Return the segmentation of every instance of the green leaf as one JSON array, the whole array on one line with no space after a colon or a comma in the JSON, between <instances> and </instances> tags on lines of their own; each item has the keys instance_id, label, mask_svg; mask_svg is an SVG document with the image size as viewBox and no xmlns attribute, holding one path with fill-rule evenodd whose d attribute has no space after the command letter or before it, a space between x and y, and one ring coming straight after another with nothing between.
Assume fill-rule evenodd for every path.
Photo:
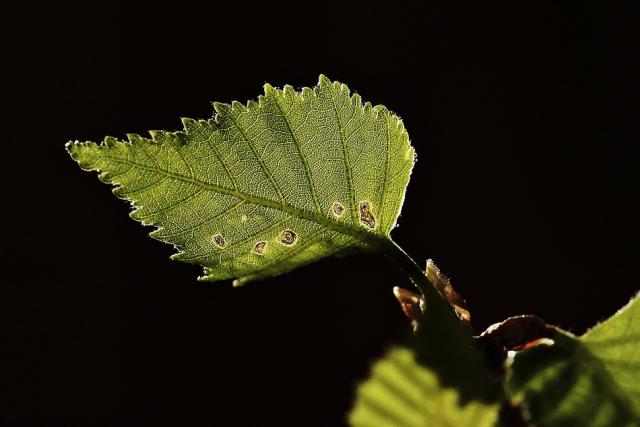
<instances>
[{"instance_id":1,"label":"green leaf","mask_svg":"<svg viewBox=\"0 0 640 427\"><path fill-rule=\"evenodd\" d=\"M208 121L183 119L184 130L176 132L151 132L152 140L130 134L126 142L107 137L102 144L74 142L67 145L68 151L83 169L99 171L101 181L115 185L114 194L133 203L132 217L146 225L158 227L150 236L175 246L179 251L171 258L205 266L205 275L198 279L213 281L237 277L236 284L280 273L345 250L375 251L389 241L389 233L396 223L414 162L414 153L401 120L384 107L364 103L344 85L321 76L318 86L297 92L288 85L282 91L265 84L265 95L244 105L234 101L231 105L215 103L216 116Z\"/></svg>"},{"instance_id":2,"label":"green leaf","mask_svg":"<svg viewBox=\"0 0 640 427\"><path fill-rule=\"evenodd\" d=\"M553 338L554 345L540 345L518 353L514 359L507 382L507 389L513 401L526 407L534 423L551 427L561 426L610 427L640 426L640 299L637 295L628 305L604 322L598 325L579 338L559 330Z\"/></svg>"},{"instance_id":3,"label":"green leaf","mask_svg":"<svg viewBox=\"0 0 640 427\"><path fill-rule=\"evenodd\" d=\"M384 358L374 364L370 377L358 388L355 405L350 416L350 423L355 427L376 426L404 427L415 426L441 426L474 427L493 426L497 420L502 396L502 387L499 377L488 370L483 352L474 348L470 332L459 319L451 314L449 307L436 300L426 300L426 307L415 336L411 338L406 346L393 348Z\"/></svg>"},{"instance_id":4,"label":"green leaf","mask_svg":"<svg viewBox=\"0 0 640 427\"><path fill-rule=\"evenodd\" d=\"M462 403L457 389L443 387L435 373L423 365L419 363L414 350L403 347L396 347L373 366L371 377L359 387L355 406L350 416L350 424L356 427L417 427L428 426L485 427L494 426L498 416L499 404L474 400Z\"/></svg>"}]
</instances>

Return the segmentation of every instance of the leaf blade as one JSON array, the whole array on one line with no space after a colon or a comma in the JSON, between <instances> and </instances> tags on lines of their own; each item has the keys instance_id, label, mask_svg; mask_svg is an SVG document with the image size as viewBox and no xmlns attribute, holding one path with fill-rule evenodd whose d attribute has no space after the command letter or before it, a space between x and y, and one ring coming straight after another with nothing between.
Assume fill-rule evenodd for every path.
<instances>
[{"instance_id":1,"label":"leaf blade","mask_svg":"<svg viewBox=\"0 0 640 427\"><path fill-rule=\"evenodd\" d=\"M414 153L400 119L382 107L363 106L359 96L351 94L346 86L321 76L319 86L297 93L288 85L282 91L265 84L265 93L258 102L223 104L214 104L217 114L212 121L183 119L184 131L152 133L152 140L131 134L126 142L107 137L102 145L91 143L72 143L66 148L83 169L100 171L100 180L116 186L115 195L131 202L136 209L130 215L144 224L157 226L151 237L173 244L179 250L172 258L205 266L205 281L238 278L237 284L266 276L260 273L278 274L348 248L375 250L395 226L414 161ZM395 129L392 140L382 141L379 130L385 127ZM395 174L387 187L388 171ZM384 184L376 182L382 176Z\"/></svg>"},{"instance_id":2,"label":"leaf blade","mask_svg":"<svg viewBox=\"0 0 640 427\"><path fill-rule=\"evenodd\" d=\"M500 381L488 370L483 353L473 347L471 334L443 305L428 301L417 332L405 345L392 348L385 356L373 365L370 376L358 388L354 407L349 417L350 424L356 427L389 425L400 427L425 426L448 426L473 427L494 426L498 418L502 394Z\"/></svg>"},{"instance_id":3,"label":"leaf blade","mask_svg":"<svg viewBox=\"0 0 640 427\"><path fill-rule=\"evenodd\" d=\"M486 427L494 426L498 418L499 404L474 400L462 402L456 389L443 387L437 376L432 370L418 362L416 355L412 349L405 347L395 347L373 366L371 377L359 387L356 404L349 417L350 425L356 427L388 425L398 427L417 427L427 425L437 427L451 426Z\"/></svg>"},{"instance_id":4,"label":"leaf blade","mask_svg":"<svg viewBox=\"0 0 640 427\"><path fill-rule=\"evenodd\" d=\"M526 405L534 422L551 426L640 426L640 391L636 384L640 384L640 299L637 295L627 306L604 322L596 326L580 338L559 330L553 338L554 345L540 345L518 353L514 358L507 381L507 390L514 401Z\"/></svg>"}]
</instances>

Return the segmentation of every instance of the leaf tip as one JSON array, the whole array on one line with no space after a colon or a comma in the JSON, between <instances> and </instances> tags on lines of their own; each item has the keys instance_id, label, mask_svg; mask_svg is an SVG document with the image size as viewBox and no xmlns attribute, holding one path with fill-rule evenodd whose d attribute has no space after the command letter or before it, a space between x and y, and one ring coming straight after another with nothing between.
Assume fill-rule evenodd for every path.
<instances>
[{"instance_id":1,"label":"leaf tip","mask_svg":"<svg viewBox=\"0 0 640 427\"><path fill-rule=\"evenodd\" d=\"M81 143L80 142L76 140L77 141L69 141L65 143L65 150L69 153L71 157L75 159L73 155L76 155L78 151L78 147Z\"/></svg>"},{"instance_id":2,"label":"leaf tip","mask_svg":"<svg viewBox=\"0 0 640 427\"><path fill-rule=\"evenodd\" d=\"M193 119L185 117L181 117L180 119L184 129L186 131L194 127L197 123L197 121Z\"/></svg>"},{"instance_id":3,"label":"leaf tip","mask_svg":"<svg viewBox=\"0 0 640 427\"><path fill-rule=\"evenodd\" d=\"M68 153L73 160L77 162L81 168L86 170L90 169L93 165L95 157L95 152L98 145L92 142L82 142L75 140L77 141L70 141L65 144L65 148Z\"/></svg>"},{"instance_id":4,"label":"leaf tip","mask_svg":"<svg viewBox=\"0 0 640 427\"><path fill-rule=\"evenodd\" d=\"M231 109L234 111L243 112L246 108L241 102L234 100L233 102L232 100Z\"/></svg>"},{"instance_id":5,"label":"leaf tip","mask_svg":"<svg viewBox=\"0 0 640 427\"><path fill-rule=\"evenodd\" d=\"M315 94L314 90L308 87L303 87L302 90L302 97L305 98L315 98Z\"/></svg>"},{"instance_id":6,"label":"leaf tip","mask_svg":"<svg viewBox=\"0 0 640 427\"><path fill-rule=\"evenodd\" d=\"M158 141L161 135L161 131L155 130L149 130L148 132L151 137L153 141Z\"/></svg>"},{"instance_id":7,"label":"leaf tip","mask_svg":"<svg viewBox=\"0 0 640 427\"><path fill-rule=\"evenodd\" d=\"M386 106L380 104L373 107L373 111L380 116L389 116L390 114L390 112Z\"/></svg>"},{"instance_id":8,"label":"leaf tip","mask_svg":"<svg viewBox=\"0 0 640 427\"><path fill-rule=\"evenodd\" d=\"M331 85L332 83L332 82L326 75L322 74L320 74L319 77L319 86Z\"/></svg>"},{"instance_id":9,"label":"leaf tip","mask_svg":"<svg viewBox=\"0 0 640 427\"><path fill-rule=\"evenodd\" d=\"M143 138L139 135L134 133L127 133L126 135L129 141L130 142L132 143L140 141Z\"/></svg>"},{"instance_id":10,"label":"leaf tip","mask_svg":"<svg viewBox=\"0 0 640 427\"><path fill-rule=\"evenodd\" d=\"M277 93L277 89L274 88L271 84L267 83L265 83L263 87L264 87L264 89L265 95L270 96L276 95Z\"/></svg>"},{"instance_id":11,"label":"leaf tip","mask_svg":"<svg viewBox=\"0 0 640 427\"><path fill-rule=\"evenodd\" d=\"M110 148L111 148L115 147L118 143L119 142L115 137L111 136L106 136L103 141L104 145L105 145Z\"/></svg>"},{"instance_id":12,"label":"leaf tip","mask_svg":"<svg viewBox=\"0 0 640 427\"><path fill-rule=\"evenodd\" d=\"M222 114L229 110L229 105L224 103L218 102L213 102L213 107L217 114Z\"/></svg>"}]
</instances>

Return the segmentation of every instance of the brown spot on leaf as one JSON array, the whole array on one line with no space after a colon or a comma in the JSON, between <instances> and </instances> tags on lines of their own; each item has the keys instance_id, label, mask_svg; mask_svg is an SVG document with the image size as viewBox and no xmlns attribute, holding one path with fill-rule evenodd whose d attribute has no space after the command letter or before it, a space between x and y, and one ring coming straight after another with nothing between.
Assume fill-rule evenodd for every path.
<instances>
[{"instance_id":1,"label":"brown spot on leaf","mask_svg":"<svg viewBox=\"0 0 640 427\"><path fill-rule=\"evenodd\" d=\"M213 236L213 242L218 246L221 248L224 248L226 244L224 237L220 234L217 234Z\"/></svg>"},{"instance_id":2,"label":"brown spot on leaf","mask_svg":"<svg viewBox=\"0 0 640 427\"><path fill-rule=\"evenodd\" d=\"M360 221L365 225L370 228L375 228L376 222L372 212L371 205L368 201L364 201L359 203L359 207Z\"/></svg>"},{"instance_id":3,"label":"brown spot on leaf","mask_svg":"<svg viewBox=\"0 0 640 427\"><path fill-rule=\"evenodd\" d=\"M337 202L335 202L332 207L333 213L337 216L341 216L343 213L345 209L343 205L341 203Z\"/></svg>"},{"instance_id":4,"label":"brown spot on leaf","mask_svg":"<svg viewBox=\"0 0 640 427\"><path fill-rule=\"evenodd\" d=\"M263 255L266 247L267 243L266 241L258 241L254 246L253 251L254 253L259 255Z\"/></svg>"},{"instance_id":5,"label":"brown spot on leaf","mask_svg":"<svg viewBox=\"0 0 640 427\"><path fill-rule=\"evenodd\" d=\"M288 246L292 246L296 241L297 239L297 235L293 230L287 229L281 232L277 239L278 241L284 245Z\"/></svg>"}]
</instances>

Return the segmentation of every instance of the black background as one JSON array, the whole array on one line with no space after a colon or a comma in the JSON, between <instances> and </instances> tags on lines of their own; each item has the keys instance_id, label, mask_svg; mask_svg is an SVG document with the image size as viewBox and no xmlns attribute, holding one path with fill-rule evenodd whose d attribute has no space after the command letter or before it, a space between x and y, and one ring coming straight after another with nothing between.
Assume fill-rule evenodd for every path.
<instances>
[{"instance_id":1,"label":"black background","mask_svg":"<svg viewBox=\"0 0 640 427\"><path fill-rule=\"evenodd\" d=\"M632 146L637 144L638 47L632 24L638 20L630 11L591 3L521 3L461 5L443 1L408 7L400 2L362 7L349 4L252 5L248 2L133 6L111 2L56 6L11 6L2 29L5 119L2 132L3 224L0 348L0 418L7 425L341 425L351 404L355 383L365 376L372 361L408 333L408 325L392 297L392 285L410 285L387 261L371 256L329 259L280 277L232 290L229 283L204 284L194 281L200 269L167 260L172 248L145 236L148 231L127 217L128 208L91 174L81 172L62 147L68 139L99 140L104 136L180 127L179 117L207 118L213 113L210 101L247 101L262 93L262 84L313 86L320 72L343 82L374 103L383 103L403 118L419 157L394 239L420 263L432 256L469 302L477 331L512 314L533 313L578 334L625 304L639 287L631 268L638 258L632 253L631 228L637 218L630 208L637 197Z\"/></svg>"}]
</instances>

